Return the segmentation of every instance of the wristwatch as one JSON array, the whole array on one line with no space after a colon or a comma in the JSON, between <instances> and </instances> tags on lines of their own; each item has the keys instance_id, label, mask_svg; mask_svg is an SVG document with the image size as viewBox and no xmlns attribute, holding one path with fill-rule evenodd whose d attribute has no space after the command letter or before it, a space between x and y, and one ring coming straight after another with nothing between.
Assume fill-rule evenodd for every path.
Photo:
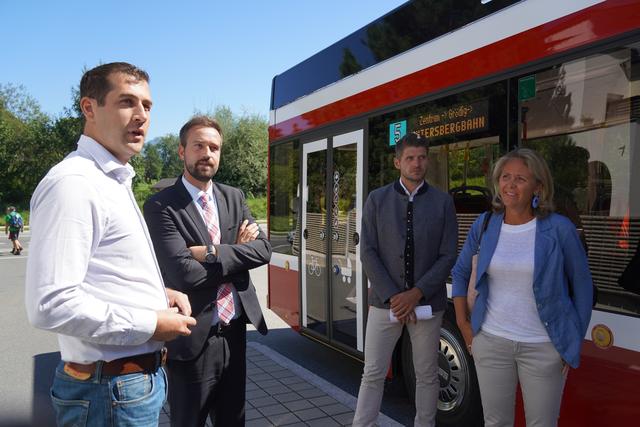
<instances>
[{"instance_id":1,"label":"wristwatch","mask_svg":"<svg viewBox=\"0 0 640 427\"><path fill-rule=\"evenodd\" d=\"M217 259L217 253L216 249L214 245L210 245L207 247L207 251L205 255L205 262L208 263L215 263Z\"/></svg>"}]
</instances>

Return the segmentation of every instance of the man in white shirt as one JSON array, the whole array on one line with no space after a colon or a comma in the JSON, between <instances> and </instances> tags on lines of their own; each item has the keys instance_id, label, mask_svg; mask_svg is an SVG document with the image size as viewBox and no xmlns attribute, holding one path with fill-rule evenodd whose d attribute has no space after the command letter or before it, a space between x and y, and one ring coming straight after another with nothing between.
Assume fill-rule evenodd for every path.
<instances>
[{"instance_id":1,"label":"man in white shirt","mask_svg":"<svg viewBox=\"0 0 640 427\"><path fill-rule=\"evenodd\" d=\"M80 106L85 118L85 127L76 150L51 169L39 184L31 199L31 242L26 275L26 307L29 320L34 326L58 333L62 361L56 370L51 392L58 425L121 425L156 426L166 391L166 376L162 366L166 358L163 342L190 333L189 327L195 325L188 299L185 294L165 288L147 229L131 189L134 172L128 160L142 149L149 124L151 101L147 72L127 63L109 63L97 67L83 74L80 86Z\"/></svg>"}]
</instances>

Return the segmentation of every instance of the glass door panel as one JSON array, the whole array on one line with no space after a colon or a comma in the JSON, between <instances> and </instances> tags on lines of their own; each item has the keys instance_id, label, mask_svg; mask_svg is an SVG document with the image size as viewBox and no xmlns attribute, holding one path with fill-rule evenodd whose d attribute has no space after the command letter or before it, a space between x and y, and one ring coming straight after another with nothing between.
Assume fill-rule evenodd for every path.
<instances>
[{"instance_id":1,"label":"glass door panel","mask_svg":"<svg viewBox=\"0 0 640 427\"><path fill-rule=\"evenodd\" d=\"M326 203L326 174L327 166L326 157L327 139L317 141L303 145L303 184L302 257L303 262L302 283L302 325L323 335L327 334L327 267L326 262L328 237Z\"/></svg>"},{"instance_id":2,"label":"glass door panel","mask_svg":"<svg viewBox=\"0 0 640 427\"><path fill-rule=\"evenodd\" d=\"M328 139L303 144L303 177L302 258L303 265L302 280L302 326L326 337L332 341L363 351L364 301L359 247L361 215L363 202L363 172L362 168L363 130L332 137L331 152L328 152ZM332 159L332 165L327 162Z\"/></svg>"},{"instance_id":3,"label":"glass door panel","mask_svg":"<svg viewBox=\"0 0 640 427\"><path fill-rule=\"evenodd\" d=\"M332 339L348 346L362 351L363 304L362 291L362 277L359 252L360 222L362 207L362 130L333 137L333 169L331 179L332 198L331 203L331 310Z\"/></svg>"}]
</instances>

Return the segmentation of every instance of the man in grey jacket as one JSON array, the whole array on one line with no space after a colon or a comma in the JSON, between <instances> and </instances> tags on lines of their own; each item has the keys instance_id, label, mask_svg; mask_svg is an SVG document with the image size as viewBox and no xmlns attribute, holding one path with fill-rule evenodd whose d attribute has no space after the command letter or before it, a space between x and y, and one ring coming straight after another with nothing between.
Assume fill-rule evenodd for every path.
<instances>
[{"instance_id":1,"label":"man in grey jacket","mask_svg":"<svg viewBox=\"0 0 640 427\"><path fill-rule=\"evenodd\" d=\"M365 341L365 364L353 426L372 426L376 422L382 398L384 381L395 345L406 325L412 342L414 367L416 375L416 407L415 426L435 426L439 385L437 367L439 332L446 304L446 280L457 256L457 224L452 197L425 182L428 160L428 142L411 132L397 142L394 165L401 172L399 180L371 192L365 204L362 225L362 264L371 286L369 297L370 304Z\"/></svg>"}]
</instances>

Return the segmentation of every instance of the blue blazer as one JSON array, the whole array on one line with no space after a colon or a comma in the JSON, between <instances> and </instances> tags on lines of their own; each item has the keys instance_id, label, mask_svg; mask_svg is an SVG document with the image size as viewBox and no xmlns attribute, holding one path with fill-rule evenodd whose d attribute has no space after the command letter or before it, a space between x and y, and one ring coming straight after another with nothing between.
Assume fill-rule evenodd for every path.
<instances>
[{"instance_id":1,"label":"blue blazer","mask_svg":"<svg viewBox=\"0 0 640 427\"><path fill-rule=\"evenodd\" d=\"M578 367L581 346L591 317L593 291L592 286L592 279L583 245L572 222L567 218L558 214L551 214L537 222L535 242L533 289L539 316L559 354L573 368ZM484 320L488 295L490 291L487 270L498 242L504 214L493 214L483 235L477 264L476 287L478 294L471 317L471 322L474 335L478 333ZM466 296L471 269L472 257L476 252L479 237L485 213L477 218L470 230L462 250L452 271L453 283L452 297ZM570 297L569 286L573 290Z\"/></svg>"}]
</instances>

